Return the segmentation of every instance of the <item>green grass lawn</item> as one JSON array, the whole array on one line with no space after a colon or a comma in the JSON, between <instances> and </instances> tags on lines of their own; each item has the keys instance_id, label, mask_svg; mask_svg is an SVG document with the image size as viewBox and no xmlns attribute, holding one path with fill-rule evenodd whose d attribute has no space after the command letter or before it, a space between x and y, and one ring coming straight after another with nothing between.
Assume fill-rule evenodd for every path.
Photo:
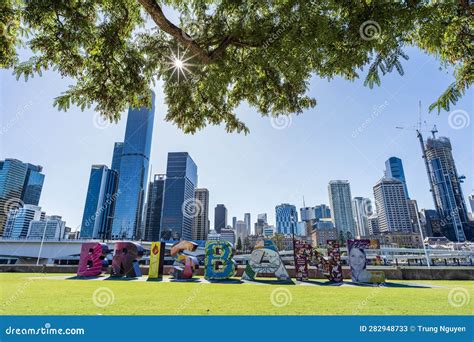
<instances>
[{"instance_id":1,"label":"green grass lawn","mask_svg":"<svg viewBox=\"0 0 474 342\"><path fill-rule=\"evenodd\" d=\"M406 284L429 284L441 288L415 288L389 287L383 288L346 286L342 287L289 285L272 284L256 285L243 284L146 282L113 280L101 281L89 280L33 279L41 274L11 273L0 273L0 314L5 315L210 315L386 315L469 315L474 312L474 301L471 297L474 291L474 281L432 281L402 282ZM456 291L465 299L460 303L459 298L453 297L458 306L451 305L448 299L450 291ZM50 274L45 277L59 276Z\"/></svg>"}]
</instances>

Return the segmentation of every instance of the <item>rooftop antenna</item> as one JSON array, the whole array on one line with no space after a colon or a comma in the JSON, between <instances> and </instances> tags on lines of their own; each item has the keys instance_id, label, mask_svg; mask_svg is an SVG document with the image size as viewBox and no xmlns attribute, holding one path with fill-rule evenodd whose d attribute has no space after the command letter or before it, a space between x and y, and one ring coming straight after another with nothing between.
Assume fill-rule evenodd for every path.
<instances>
[{"instance_id":1,"label":"rooftop antenna","mask_svg":"<svg viewBox=\"0 0 474 342\"><path fill-rule=\"evenodd\" d=\"M303 196L303 208L307 207L306 206L305 203L304 194Z\"/></svg>"}]
</instances>

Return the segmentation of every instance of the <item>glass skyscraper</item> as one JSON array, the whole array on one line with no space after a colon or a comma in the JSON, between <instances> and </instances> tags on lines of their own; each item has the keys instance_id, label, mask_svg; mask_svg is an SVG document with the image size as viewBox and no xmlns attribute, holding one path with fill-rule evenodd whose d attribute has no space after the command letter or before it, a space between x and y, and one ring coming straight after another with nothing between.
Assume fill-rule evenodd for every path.
<instances>
[{"instance_id":1,"label":"glass skyscraper","mask_svg":"<svg viewBox=\"0 0 474 342\"><path fill-rule=\"evenodd\" d=\"M25 204L31 204L37 206L39 203L45 176L41 173L43 167L27 163L27 171L23 188L22 195L22 199Z\"/></svg>"},{"instance_id":2,"label":"glass skyscraper","mask_svg":"<svg viewBox=\"0 0 474 342\"><path fill-rule=\"evenodd\" d=\"M297 234L297 229L298 215L297 210L295 206L290 204L285 203L275 207L276 219L276 229L277 233L282 234L290 234L294 233Z\"/></svg>"},{"instance_id":3,"label":"glass skyscraper","mask_svg":"<svg viewBox=\"0 0 474 342\"><path fill-rule=\"evenodd\" d=\"M21 162L20 160L7 158L7 159L0 161L0 235L2 235L4 230L9 209L16 209L24 204L38 205L44 180L44 174L41 173L43 167Z\"/></svg>"},{"instance_id":4,"label":"glass skyscraper","mask_svg":"<svg viewBox=\"0 0 474 342\"><path fill-rule=\"evenodd\" d=\"M385 163L385 177L388 178L394 178L399 180L403 183L404 189L406 196L407 199L409 199L409 195L406 182L403 166L402 160L400 158L394 157L390 157Z\"/></svg>"},{"instance_id":5,"label":"glass skyscraper","mask_svg":"<svg viewBox=\"0 0 474 342\"><path fill-rule=\"evenodd\" d=\"M112 227L112 239L140 239L139 233L142 221L144 196L146 191L153 127L155 107L155 95L152 93L152 105L151 109L145 107L139 108L129 108L125 136L120 163L119 180L114 217Z\"/></svg>"},{"instance_id":6,"label":"glass skyscraper","mask_svg":"<svg viewBox=\"0 0 474 342\"><path fill-rule=\"evenodd\" d=\"M195 190L197 183L197 166L187 152L174 152L168 154L167 169L165 185L165 191L162 216L161 233L161 239L166 240L192 239L192 234L193 220L195 216L193 209L195 209Z\"/></svg>"},{"instance_id":7,"label":"glass skyscraper","mask_svg":"<svg viewBox=\"0 0 474 342\"><path fill-rule=\"evenodd\" d=\"M156 174L153 181L149 184L146 208L146 212L144 234L144 241L160 241L161 220L162 214L164 193L165 187L165 182L166 176L161 174Z\"/></svg>"},{"instance_id":8,"label":"glass skyscraper","mask_svg":"<svg viewBox=\"0 0 474 342\"><path fill-rule=\"evenodd\" d=\"M114 146L113 155L111 166L111 169L116 171L119 172L120 170L121 159L122 157L123 151L123 147L124 143L122 142L115 142Z\"/></svg>"},{"instance_id":9,"label":"glass skyscraper","mask_svg":"<svg viewBox=\"0 0 474 342\"><path fill-rule=\"evenodd\" d=\"M458 174L452 153L452 148L450 140L445 137L436 138L435 137L427 139L425 149L426 159L428 163L430 182L432 185L435 204L439 215L443 223L443 233L449 240L462 242L466 240L466 235L464 230L468 231L469 222L466 205L461 186L461 179Z\"/></svg>"},{"instance_id":10,"label":"glass skyscraper","mask_svg":"<svg viewBox=\"0 0 474 342\"><path fill-rule=\"evenodd\" d=\"M221 229L225 229L227 225L227 209L224 204L217 204L214 211L214 228L217 233L220 233Z\"/></svg>"},{"instance_id":11,"label":"glass skyscraper","mask_svg":"<svg viewBox=\"0 0 474 342\"><path fill-rule=\"evenodd\" d=\"M118 180L117 172L104 165L93 165L91 169L88 188L80 234L81 238L110 239L111 228L113 217L115 202L117 195L116 193Z\"/></svg>"}]
</instances>

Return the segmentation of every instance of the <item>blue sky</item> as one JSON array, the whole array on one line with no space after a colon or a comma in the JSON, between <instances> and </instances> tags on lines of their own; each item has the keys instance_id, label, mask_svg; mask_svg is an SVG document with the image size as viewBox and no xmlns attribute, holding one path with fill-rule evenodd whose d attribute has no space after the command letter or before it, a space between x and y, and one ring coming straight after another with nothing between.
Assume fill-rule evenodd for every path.
<instances>
[{"instance_id":1,"label":"blue sky","mask_svg":"<svg viewBox=\"0 0 474 342\"><path fill-rule=\"evenodd\" d=\"M315 77L311 80L309 93L319 101L316 107L296 116L276 122L260 117L254 109L242 104L237 111L240 118L246 122L251 131L249 135L229 134L221 127L209 127L194 135L185 135L172 124L164 121L166 106L160 84L155 89L157 96L151 158L153 173L165 173L167 153L174 151L188 151L198 166L199 186L210 190L210 215L212 228L214 206L223 202L229 210L229 221L233 215L242 220L244 212L251 212L253 223L258 213L268 212L270 223L274 223L274 208L278 203L288 202L301 207L304 195L307 206L328 202L327 183L333 179L348 179L351 184L352 196L373 197L372 187L383 174L385 160L391 156L397 156L403 160L410 196L418 201L420 208L433 208L424 166L415 131L394 129L398 126L414 126L418 119L418 100L422 102L423 116L429 130L436 123L440 134L451 139L459 173L467 177L463 189L466 197L474 191L473 123L450 124L449 113L427 113L427 107L453 80L452 72L440 69L437 60L412 48L407 50L411 60L404 62L405 76L394 73L383 77L382 86L372 89L363 86L363 79L350 82L337 78L329 82ZM104 124L92 110L81 111L75 107L64 113L52 107L53 98L73 82L50 71L27 82L15 80L10 71L1 70L0 74L1 84L1 159L8 157L42 165L46 176L40 204L47 213L62 215L69 227L78 228L82 218L91 164L106 164L110 166L114 141L123 141L126 118L126 112L118 124ZM473 93L472 88L456 106L452 118L459 115L470 121L473 111Z\"/></svg>"}]
</instances>

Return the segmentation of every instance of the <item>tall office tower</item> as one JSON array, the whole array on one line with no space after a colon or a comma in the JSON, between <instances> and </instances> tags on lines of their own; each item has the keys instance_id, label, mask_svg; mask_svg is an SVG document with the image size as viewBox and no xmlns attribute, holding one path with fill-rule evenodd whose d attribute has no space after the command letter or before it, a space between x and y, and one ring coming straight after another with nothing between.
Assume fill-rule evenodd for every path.
<instances>
[{"instance_id":1,"label":"tall office tower","mask_svg":"<svg viewBox=\"0 0 474 342\"><path fill-rule=\"evenodd\" d=\"M442 236L442 228L440 219L438 214L436 210L430 209L421 209L420 215L420 219L424 236L424 238L429 237L438 237Z\"/></svg>"},{"instance_id":2,"label":"tall office tower","mask_svg":"<svg viewBox=\"0 0 474 342\"><path fill-rule=\"evenodd\" d=\"M407 202L412 230L412 231L416 233L420 233L421 225L420 221L420 217L417 202L418 201L409 199Z\"/></svg>"},{"instance_id":3,"label":"tall office tower","mask_svg":"<svg viewBox=\"0 0 474 342\"><path fill-rule=\"evenodd\" d=\"M152 105L151 110L145 107L139 108L129 108L125 136L120 164L118 191L112 228L112 239L138 239L142 237L138 236L142 223L143 209L143 205L148 179L148 171L153 127L155 107L154 104L155 96L152 92Z\"/></svg>"},{"instance_id":4,"label":"tall office tower","mask_svg":"<svg viewBox=\"0 0 474 342\"><path fill-rule=\"evenodd\" d=\"M470 196L468 197L471 209L471 213L472 211L474 214L474 194L470 194L472 195L468 195Z\"/></svg>"},{"instance_id":5,"label":"tall office tower","mask_svg":"<svg viewBox=\"0 0 474 342\"><path fill-rule=\"evenodd\" d=\"M214 229L217 233L221 233L221 229L226 228L227 224L227 209L224 204L219 204L215 207L214 220Z\"/></svg>"},{"instance_id":6,"label":"tall office tower","mask_svg":"<svg viewBox=\"0 0 474 342\"><path fill-rule=\"evenodd\" d=\"M276 229L277 233L282 234L297 234L297 229L298 215L296 207L293 205L284 203L275 207L276 223Z\"/></svg>"},{"instance_id":7,"label":"tall office tower","mask_svg":"<svg viewBox=\"0 0 474 342\"><path fill-rule=\"evenodd\" d=\"M315 207L302 207L304 208L300 208L300 214L301 220L306 222L307 221L315 220L316 218L315 211Z\"/></svg>"},{"instance_id":8,"label":"tall office tower","mask_svg":"<svg viewBox=\"0 0 474 342\"><path fill-rule=\"evenodd\" d=\"M443 229L443 233L449 240L462 242L466 240L465 231L469 227L467 209L461 186L462 177L458 175L454 159L452 153L452 147L449 139L445 137L436 138L433 131L433 137L428 139L423 150L435 206L437 210L441 220L447 223ZM419 139L422 143L422 138Z\"/></svg>"},{"instance_id":9,"label":"tall office tower","mask_svg":"<svg viewBox=\"0 0 474 342\"><path fill-rule=\"evenodd\" d=\"M115 142L114 146L112 162L111 163L111 169L116 171L119 172L120 170L121 160L123 152L124 143L122 142Z\"/></svg>"},{"instance_id":10,"label":"tall office tower","mask_svg":"<svg viewBox=\"0 0 474 342\"><path fill-rule=\"evenodd\" d=\"M249 213L245 213L244 216L244 222L246 223L247 229L247 235L251 235L251 214Z\"/></svg>"},{"instance_id":11,"label":"tall office tower","mask_svg":"<svg viewBox=\"0 0 474 342\"><path fill-rule=\"evenodd\" d=\"M378 216L374 214L375 215L371 215L368 219L369 231L369 235L373 235L381 233L380 232L380 228L378 220Z\"/></svg>"},{"instance_id":12,"label":"tall office tower","mask_svg":"<svg viewBox=\"0 0 474 342\"><path fill-rule=\"evenodd\" d=\"M196 208L197 210L193 225L193 240L206 240L210 229L209 224L209 193L208 189L204 188L195 189L195 194Z\"/></svg>"},{"instance_id":13,"label":"tall office tower","mask_svg":"<svg viewBox=\"0 0 474 342\"><path fill-rule=\"evenodd\" d=\"M264 235L263 234L264 230L267 226L268 228L267 218L267 214L265 213L261 214L258 214L257 217L257 222L255 223L254 230L254 234L258 236Z\"/></svg>"},{"instance_id":14,"label":"tall office tower","mask_svg":"<svg viewBox=\"0 0 474 342\"><path fill-rule=\"evenodd\" d=\"M19 239L26 238L28 233L29 226L31 221L35 220L39 220L44 216L44 212L41 212L41 207L33 205L25 204L23 207L10 210L8 216L3 236L5 238Z\"/></svg>"},{"instance_id":15,"label":"tall office tower","mask_svg":"<svg viewBox=\"0 0 474 342\"><path fill-rule=\"evenodd\" d=\"M90 175L82 222L80 234L80 238L91 239L109 239L111 232L114 212L115 202L121 194L117 194L118 175L116 171L110 169L105 165L92 165Z\"/></svg>"},{"instance_id":16,"label":"tall office tower","mask_svg":"<svg viewBox=\"0 0 474 342\"><path fill-rule=\"evenodd\" d=\"M24 204L31 204L37 206L39 203L45 176L42 172L42 166L26 163L27 170L23 187L21 198Z\"/></svg>"},{"instance_id":17,"label":"tall office tower","mask_svg":"<svg viewBox=\"0 0 474 342\"><path fill-rule=\"evenodd\" d=\"M235 229L236 227L237 217L234 216L232 219L232 229Z\"/></svg>"},{"instance_id":18,"label":"tall office tower","mask_svg":"<svg viewBox=\"0 0 474 342\"><path fill-rule=\"evenodd\" d=\"M327 218L331 218L331 210L326 204L322 204L320 205L316 205L314 208L315 215L315 219L318 220Z\"/></svg>"},{"instance_id":19,"label":"tall office tower","mask_svg":"<svg viewBox=\"0 0 474 342\"><path fill-rule=\"evenodd\" d=\"M21 207L23 203L21 197L28 167L22 162L15 159L6 159L1 161L0 162L0 235L3 234L9 210Z\"/></svg>"},{"instance_id":20,"label":"tall office tower","mask_svg":"<svg viewBox=\"0 0 474 342\"><path fill-rule=\"evenodd\" d=\"M352 202L352 206L354 217L356 224L356 236L362 237L369 235L369 225L368 218L373 214L371 201L369 198L359 197L354 197Z\"/></svg>"},{"instance_id":21,"label":"tall office tower","mask_svg":"<svg viewBox=\"0 0 474 342\"><path fill-rule=\"evenodd\" d=\"M64 238L66 227L66 222L62 220L62 217L57 215L52 215L50 216L46 216L41 220L34 220L30 222L27 238L30 239L43 239L47 240L50 239L59 240Z\"/></svg>"},{"instance_id":22,"label":"tall office tower","mask_svg":"<svg viewBox=\"0 0 474 342\"><path fill-rule=\"evenodd\" d=\"M146 241L160 241L161 222L165 187L165 183L166 175L162 174L155 174L153 181L149 183L148 188L148 193L146 205L145 216L145 220L144 235L143 239Z\"/></svg>"},{"instance_id":23,"label":"tall office tower","mask_svg":"<svg viewBox=\"0 0 474 342\"><path fill-rule=\"evenodd\" d=\"M379 229L381 233L394 232L411 232L412 228L407 201L405 190L403 184L400 180L393 178L382 178L373 188L375 200L376 210L378 218Z\"/></svg>"},{"instance_id":24,"label":"tall office tower","mask_svg":"<svg viewBox=\"0 0 474 342\"><path fill-rule=\"evenodd\" d=\"M343 233L345 238L350 238L354 237L356 233L354 217L352 211L352 200L350 186L349 182L346 180L333 180L329 182L328 188L331 211L332 211L332 219L338 234Z\"/></svg>"},{"instance_id":25,"label":"tall office tower","mask_svg":"<svg viewBox=\"0 0 474 342\"><path fill-rule=\"evenodd\" d=\"M197 185L197 167L193 160L187 152L175 152L168 153L167 168L162 216L161 235L161 239L167 240L192 239L192 235L193 221L196 214L197 206L195 200L195 189Z\"/></svg>"},{"instance_id":26,"label":"tall office tower","mask_svg":"<svg viewBox=\"0 0 474 342\"><path fill-rule=\"evenodd\" d=\"M407 187L406 180L404 172L403 164L401 159L396 157L391 157L385 161L385 178L394 178L400 180L403 184L406 195L406 199L410 199Z\"/></svg>"},{"instance_id":27,"label":"tall office tower","mask_svg":"<svg viewBox=\"0 0 474 342\"><path fill-rule=\"evenodd\" d=\"M241 242L243 246L244 239L248 236L247 231L247 227L245 222L240 220L237 220L235 226L235 233L236 235L235 240L237 244L239 237L241 240Z\"/></svg>"}]
</instances>

